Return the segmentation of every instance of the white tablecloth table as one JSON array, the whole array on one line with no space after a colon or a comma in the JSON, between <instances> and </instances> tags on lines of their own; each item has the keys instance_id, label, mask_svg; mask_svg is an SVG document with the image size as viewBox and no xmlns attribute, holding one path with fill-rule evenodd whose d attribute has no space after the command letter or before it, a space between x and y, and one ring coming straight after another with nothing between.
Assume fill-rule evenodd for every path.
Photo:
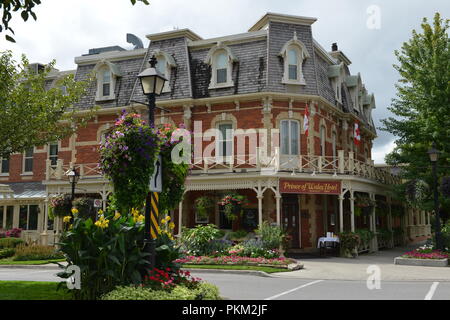
<instances>
[{"instance_id":1,"label":"white tablecloth table","mask_svg":"<svg viewBox=\"0 0 450 320\"><path fill-rule=\"evenodd\" d=\"M320 237L318 240L318 242L317 247L320 248L322 243L331 242L339 243L340 242L338 237Z\"/></svg>"}]
</instances>

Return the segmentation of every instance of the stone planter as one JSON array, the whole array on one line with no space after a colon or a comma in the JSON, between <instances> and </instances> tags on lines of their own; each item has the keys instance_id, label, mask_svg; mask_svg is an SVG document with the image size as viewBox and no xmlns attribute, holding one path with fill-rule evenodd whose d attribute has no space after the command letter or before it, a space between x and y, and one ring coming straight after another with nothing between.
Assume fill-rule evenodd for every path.
<instances>
[{"instance_id":1,"label":"stone planter","mask_svg":"<svg viewBox=\"0 0 450 320\"><path fill-rule=\"evenodd\" d=\"M409 258L397 257L395 258L394 259L394 264L399 265L422 266L435 267L448 267L448 259L419 259Z\"/></svg>"}]
</instances>

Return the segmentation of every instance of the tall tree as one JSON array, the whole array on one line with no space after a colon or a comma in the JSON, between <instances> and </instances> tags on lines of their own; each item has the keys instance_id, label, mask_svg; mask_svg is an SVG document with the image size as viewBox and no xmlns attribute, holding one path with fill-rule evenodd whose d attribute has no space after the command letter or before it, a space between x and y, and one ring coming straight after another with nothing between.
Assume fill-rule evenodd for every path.
<instances>
[{"instance_id":1,"label":"tall tree","mask_svg":"<svg viewBox=\"0 0 450 320\"><path fill-rule=\"evenodd\" d=\"M422 179L432 186L432 181L430 161L427 151L433 142L442 153L439 158L438 167L438 176L442 177L449 174L450 158L450 43L448 34L449 20L441 18L440 13L435 13L433 26L424 18L421 27L423 32L419 33L413 30L411 39L403 44L400 51L394 52L399 62L394 67L400 73L400 78L396 86L397 94L388 108L396 117L391 117L382 120L383 125L381 129L396 135L396 148L386 156L386 162L394 166L401 165L401 175L405 180ZM418 205L422 208L430 210L432 206L431 191L427 200ZM441 198L441 202L446 210L450 207L448 199ZM397 190L401 195L405 189L405 184Z\"/></svg>"},{"instance_id":2,"label":"tall tree","mask_svg":"<svg viewBox=\"0 0 450 320\"><path fill-rule=\"evenodd\" d=\"M35 20L37 20L36 14L34 11L36 6L41 5L41 0L0 0L0 9L2 17L0 25L0 32L4 31L8 31L12 34L14 34L14 30L11 28L10 23L14 12L19 12L23 20L27 21L30 16ZM133 6L137 2L141 2L147 5L149 4L148 0L130 0ZM6 34L5 37L8 41L15 42L14 38L10 35Z\"/></svg>"},{"instance_id":3,"label":"tall tree","mask_svg":"<svg viewBox=\"0 0 450 320\"><path fill-rule=\"evenodd\" d=\"M83 117L75 116L75 109L74 105L84 94L88 81L81 82L75 81L73 75L64 76L49 87L49 74L55 71L54 67L55 61L51 62L38 72L30 67L25 55L19 65L15 62L10 51L0 52L0 157L5 157L12 153L21 152L28 148L35 146L40 146L53 141L58 141L75 131L77 126L84 125L92 114L93 108Z\"/></svg>"}]
</instances>

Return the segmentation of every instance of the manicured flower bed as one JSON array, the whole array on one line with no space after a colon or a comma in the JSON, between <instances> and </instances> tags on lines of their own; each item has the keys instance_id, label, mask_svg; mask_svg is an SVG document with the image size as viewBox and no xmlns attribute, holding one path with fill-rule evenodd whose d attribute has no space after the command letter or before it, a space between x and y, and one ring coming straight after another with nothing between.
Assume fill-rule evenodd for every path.
<instances>
[{"instance_id":1,"label":"manicured flower bed","mask_svg":"<svg viewBox=\"0 0 450 320\"><path fill-rule=\"evenodd\" d=\"M406 252L405 254L400 257L404 258L421 259L443 259L450 258L450 254L437 250L434 250L434 251L426 253L415 251Z\"/></svg>"},{"instance_id":2,"label":"manicured flower bed","mask_svg":"<svg viewBox=\"0 0 450 320\"><path fill-rule=\"evenodd\" d=\"M275 266L281 268L287 268L289 264L297 263L294 259L284 258L274 258L270 259L262 258L256 258L235 256L231 256L221 256L217 257L201 256L187 256L183 258L175 260L176 263L185 264L212 265L245 265L268 266Z\"/></svg>"}]
</instances>

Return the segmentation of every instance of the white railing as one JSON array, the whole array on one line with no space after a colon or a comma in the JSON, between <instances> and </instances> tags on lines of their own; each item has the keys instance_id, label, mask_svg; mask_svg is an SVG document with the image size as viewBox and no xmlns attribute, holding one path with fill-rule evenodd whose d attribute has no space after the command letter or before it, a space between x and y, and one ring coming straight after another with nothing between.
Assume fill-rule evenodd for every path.
<instances>
[{"instance_id":1,"label":"white railing","mask_svg":"<svg viewBox=\"0 0 450 320\"><path fill-rule=\"evenodd\" d=\"M50 160L46 160L46 180L58 180L67 179L66 174L71 168L75 168L80 175L80 179L87 178L100 178L103 176L98 164L99 163L77 164L70 163L68 164L63 164L63 160L59 159L58 158L56 166L52 166Z\"/></svg>"},{"instance_id":2,"label":"white railing","mask_svg":"<svg viewBox=\"0 0 450 320\"><path fill-rule=\"evenodd\" d=\"M281 171L286 171L294 173L320 173L353 175L378 181L382 183L389 184L399 183L399 179L391 174L387 169L375 167L372 162L364 162L354 159L354 155L351 151L348 157L344 157L344 152L340 149L337 156L298 155L298 156L281 155L278 148L274 149L273 156L265 156L258 147L255 155L251 155L239 156L239 155L223 157L213 157L193 159L191 167L193 173L201 173L206 174L219 171L228 172L259 171L270 171L274 173Z\"/></svg>"},{"instance_id":3,"label":"white railing","mask_svg":"<svg viewBox=\"0 0 450 320\"><path fill-rule=\"evenodd\" d=\"M344 175L352 175L378 181L385 184L394 184L399 182L399 179L391 174L388 170L375 167L371 161L366 163L355 159L351 151L348 157L344 157L344 152L339 149L337 157L329 156L303 155L293 156L281 155L278 148L274 148L273 156L266 156L258 147L255 154L237 155L218 157L210 157L196 158L192 159L191 170L192 174L205 174L221 172L260 172L268 174L275 174L280 171L296 173L306 173ZM65 174L70 168L75 167L80 174L81 178L86 177L102 177L102 173L97 163L79 164L63 164L63 160L59 159L56 166L51 166L50 160L47 160L46 180L57 180L66 179Z\"/></svg>"}]
</instances>

